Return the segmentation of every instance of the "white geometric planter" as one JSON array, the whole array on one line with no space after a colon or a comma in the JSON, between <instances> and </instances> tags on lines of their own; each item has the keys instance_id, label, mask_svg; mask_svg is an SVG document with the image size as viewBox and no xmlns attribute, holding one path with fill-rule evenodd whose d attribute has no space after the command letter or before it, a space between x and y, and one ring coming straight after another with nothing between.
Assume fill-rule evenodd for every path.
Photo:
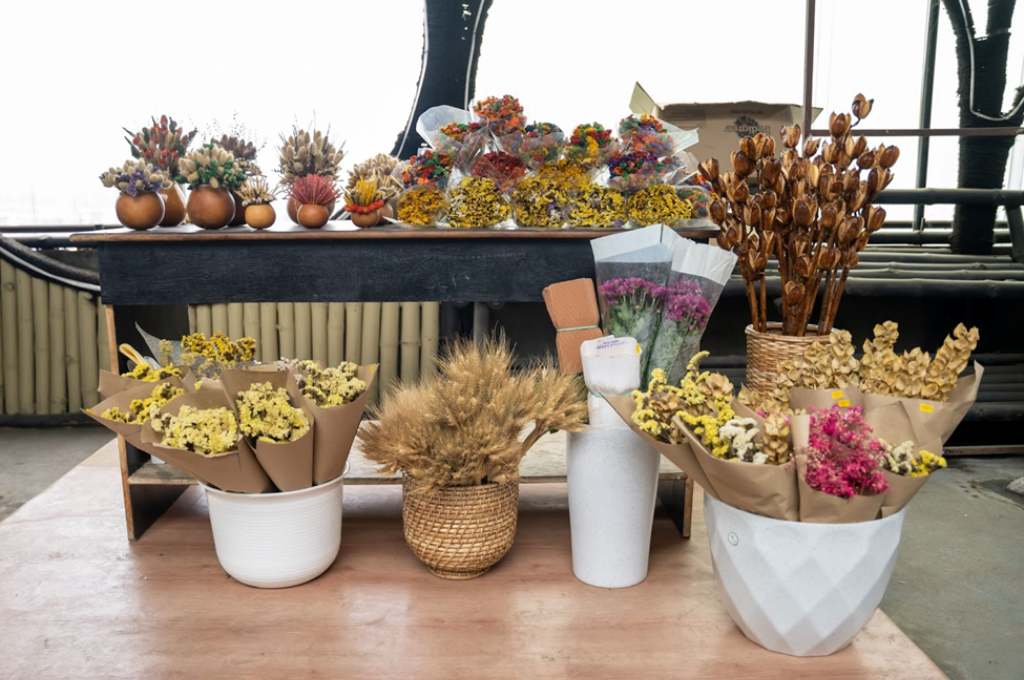
<instances>
[{"instance_id":1,"label":"white geometric planter","mask_svg":"<svg viewBox=\"0 0 1024 680\"><path fill-rule=\"evenodd\" d=\"M576 578L590 585L606 588L622 588L638 584L647 577L652 524L658 482L659 454L628 428L617 429L593 429L567 434L567 476L571 531L571 547L573 571Z\"/></svg>"},{"instance_id":2,"label":"white geometric planter","mask_svg":"<svg viewBox=\"0 0 1024 680\"><path fill-rule=\"evenodd\" d=\"M777 520L741 511L705 495L705 518L714 569L724 604L733 621L749 639L772 651L797 656L819 656L831 654L847 646L872 616L887 588L896 557L906 508L884 519L858 523L840 524L805 523Z\"/></svg>"},{"instance_id":3,"label":"white geometric planter","mask_svg":"<svg viewBox=\"0 0 1024 680\"><path fill-rule=\"evenodd\" d=\"M216 553L222 567L230 576L243 583L258 588L283 588L311 581L328 569L337 557L341 544L343 475L325 484L290 492L255 494L232 493L202 485L206 492Z\"/></svg>"}]
</instances>

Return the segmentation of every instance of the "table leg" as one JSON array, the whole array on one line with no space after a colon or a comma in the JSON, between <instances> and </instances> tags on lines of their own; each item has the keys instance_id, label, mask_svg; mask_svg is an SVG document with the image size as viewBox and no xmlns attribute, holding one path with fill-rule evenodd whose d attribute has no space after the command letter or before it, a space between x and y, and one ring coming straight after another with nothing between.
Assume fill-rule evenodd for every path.
<instances>
[{"instance_id":1,"label":"table leg","mask_svg":"<svg viewBox=\"0 0 1024 680\"><path fill-rule=\"evenodd\" d=\"M659 480L658 487L658 498L680 533L682 538L689 539L691 526L692 510L693 483L690 478L680 479Z\"/></svg>"}]
</instances>

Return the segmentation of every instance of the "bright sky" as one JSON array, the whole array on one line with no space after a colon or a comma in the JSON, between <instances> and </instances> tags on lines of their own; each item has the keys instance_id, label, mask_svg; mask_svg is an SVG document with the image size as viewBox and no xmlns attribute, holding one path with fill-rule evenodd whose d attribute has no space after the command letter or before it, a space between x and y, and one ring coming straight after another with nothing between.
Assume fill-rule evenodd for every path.
<instances>
[{"instance_id":1,"label":"bright sky","mask_svg":"<svg viewBox=\"0 0 1024 680\"><path fill-rule=\"evenodd\" d=\"M335 141L345 140L348 164L390 149L408 114L419 73L422 27L422 0L376 0L367 4L307 0L265 2L176 0L174 4L37 0L30 3L7 3L0 31L0 90L7 95L0 111L6 162L0 165L0 224L113 223L114 194L98 182L99 172L129 157L120 127L138 128L164 111L199 129L202 137L240 130L261 146L260 163L267 173L275 169L279 136L293 125L329 127ZM640 80L659 101L727 101L741 99L799 102L802 96L803 0L628 0L494 0L481 53L477 93L519 95L530 117L553 121L567 128L590 119L613 125L626 113L634 81ZM925 0L819 0L813 103L825 110L845 110L858 90L876 100L869 127L917 127L926 4ZM957 126L955 61L952 32L942 10L933 118L934 127ZM947 188L956 184L956 138L933 140L928 184ZM1008 79L1012 85L1024 79L1024 9L1018 7ZM917 154L916 139L897 139L902 151L894 186L912 187ZM1019 144L1010 173L1010 186L1022 186ZM984 26L984 2L973 0L977 24ZM948 216L948 208L935 207L927 215L935 220Z\"/></svg>"}]
</instances>

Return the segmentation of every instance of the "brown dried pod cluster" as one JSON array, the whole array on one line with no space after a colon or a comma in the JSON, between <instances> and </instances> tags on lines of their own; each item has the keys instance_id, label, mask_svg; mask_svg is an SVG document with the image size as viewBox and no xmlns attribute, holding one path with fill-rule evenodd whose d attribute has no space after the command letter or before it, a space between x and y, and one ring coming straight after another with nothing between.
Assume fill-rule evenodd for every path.
<instances>
[{"instance_id":1,"label":"brown dried pod cluster","mask_svg":"<svg viewBox=\"0 0 1024 680\"><path fill-rule=\"evenodd\" d=\"M781 367L781 387L787 389L798 386L815 389L842 388L858 385L860 364L856 357L852 337L848 331L833 329L827 342L813 343L806 348L802 358L795 360L786 360Z\"/></svg>"},{"instance_id":2,"label":"brown dried pod cluster","mask_svg":"<svg viewBox=\"0 0 1024 680\"><path fill-rule=\"evenodd\" d=\"M933 359L928 353L916 347L909 351L897 353L894 348L899 336L898 325L894 322L888 321L875 326L873 338L864 342L860 373L860 388L867 392L904 397L944 401L948 399L960 374L966 367L971 355L978 343L980 335L976 327L968 328L962 323L957 325L952 334L946 338Z\"/></svg>"},{"instance_id":3,"label":"brown dried pod cluster","mask_svg":"<svg viewBox=\"0 0 1024 680\"><path fill-rule=\"evenodd\" d=\"M771 464L781 464L790 459L791 453L789 419L786 414L779 412L770 412L763 424L761 448L768 457Z\"/></svg>"},{"instance_id":4,"label":"brown dried pod cluster","mask_svg":"<svg viewBox=\"0 0 1024 680\"><path fill-rule=\"evenodd\" d=\"M853 129L871 110L872 102L859 93L852 104L852 113L831 114L829 122L830 140L807 138L802 143L800 126L782 128L783 153L777 157L775 139L762 133L741 139L730 159L731 171L720 171L718 159L709 159L699 166L718 194L710 206L710 217L720 227L719 246L737 253L746 288L753 324L758 330L767 331L766 270L770 259L776 259L782 286L783 334L804 336L821 289L822 293L817 333L826 335L831 330L850 269L856 266L871 234L881 229L887 213L870 203L893 179L891 168L900 156L898 147L882 145L870 150L866 138L853 135Z\"/></svg>"}]
</instances>

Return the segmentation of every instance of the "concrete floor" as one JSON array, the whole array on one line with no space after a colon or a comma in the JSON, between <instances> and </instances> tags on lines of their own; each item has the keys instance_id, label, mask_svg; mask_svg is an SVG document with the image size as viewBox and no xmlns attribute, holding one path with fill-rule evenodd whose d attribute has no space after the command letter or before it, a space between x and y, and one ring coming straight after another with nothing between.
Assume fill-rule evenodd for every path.
<instances>
[{"instance_id":1,"label":"concrete floor","mask_svg":"<svg viewBox=\"0 0 1024 680\"><path fill-rule=\"evenodd\" d=\"M1024 499L1002 491L1010 480L1024 475L1024 457L959 459L928 483L910 506L897 566L882 608L952 679L995 680L1024 677L1024 645L1019 644L1024 613ZM0 519L6 517L110 439L109 434L98 427L43 429L0 428Z\"/></svg>"}]
</instances>

